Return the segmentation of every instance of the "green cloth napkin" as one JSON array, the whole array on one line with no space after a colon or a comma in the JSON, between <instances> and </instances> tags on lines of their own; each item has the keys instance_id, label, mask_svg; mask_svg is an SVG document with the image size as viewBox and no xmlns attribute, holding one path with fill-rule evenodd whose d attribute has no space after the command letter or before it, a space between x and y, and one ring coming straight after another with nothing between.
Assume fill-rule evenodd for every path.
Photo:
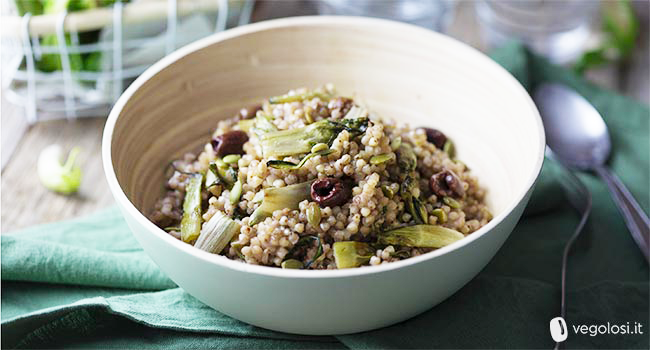
<instances>
[{"instance_id":1,"label":"green cloth napkin","mask_svg":"<svg viewBox=\"0 0 650 350\"><path fill-rule=\"evenodd\" d=\"M562 249L578 222L577 213L567 204L559 184L563 179L554 162L547 160L530 204L523 218L497 255L479 275L456 294L431 310L399 324L374 331L342 336L301 336L274 332L245 324L211 309L178 288L160 272L139 247L117 210L113 209L82 219L37 227L1 237L2 245L2 348L114 347L125 348L198 347L243 348L551 348L554 344L549 333L549 320L559 315L559 284ZM626 335L581 335L573 333L571 325L642 324L645 332L648 326L648 266L629 234L603 183L592 174L580 174L594 196L593 213L570 258L567 318L569 334L566 348L649 348L648 334ZM514 44L498 51L492 56L530 89L542 81L558 81L575 88L597 107L611 129L614 153L610 164L647 212L650 206L648 181L650 172L649 131L650 110L644 105L587 83L570 71L551 65Z\"/></svg>"}]
</instances>

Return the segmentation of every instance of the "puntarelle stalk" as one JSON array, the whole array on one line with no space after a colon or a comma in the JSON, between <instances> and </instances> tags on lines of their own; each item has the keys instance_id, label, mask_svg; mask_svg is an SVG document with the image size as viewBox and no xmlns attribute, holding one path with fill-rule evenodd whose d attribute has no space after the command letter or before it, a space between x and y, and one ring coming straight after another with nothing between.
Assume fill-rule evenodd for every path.
<instances>
[{"instance_id":1,"label":"puntarelle stalk","mask_svg":"<svg viewBox=\"0 0 650 350\"><path fill-rule=\"evenodd\" d=\"M304 127L265 133L260 136L260 142L263 152L265 158L274 157L281 157L309 153L314 145L320 143L324 143L330 145L336 137L341 131L346 130L352 134L352 137L362 134L367 129L368 123L368 118L359 118L355 119L344 119L340 121L335 121L327 119L319 121Z\"/></svg>"},{"instance_id":2,"label":"puntarelle stalk","mask_svg":"<svg viewBox=\"0 0 650 350\"><path fill-rule=\"evenodd\" d=\"M241 225L236 222L218 210L204 226L194 246L202 250L215 254L219 254L232 239L235 236L240 232Z\"/></svg>"},{"instance_id":3,"label":"puntarelle stalk","mask_svg":"<svg viewBox=\"0 0 650 350\"><path fill-rule=\"evenodd\" d=\"M335 242L333 246L335 262L338 269L347 268L352 268L361 266L369 262L373 254L373 251L369 244L361 242L351 241L346 241L342 242Z\"/></svg>"},{"instance_id":4,"label":"puntarelle stalk","mask_svg":"<svg viewBox=\"0 0 650 350\"><path fill-rule=\"evenodd\" d=\"M181 228L181 240L188 243L195 240L199 236L202 222L201 195L201 189L203 181L203 175L199 174L196 174L191 176L186 187L186 191L183 206L183 214L180 226Z\"/></svg>"},{"instance_id":5,"label":"puntarelle stalk","mask_svg":"<svg viewBox=\"0 0 650 350\"><path fill-rule=\"evenodd\" d=\"M310 189L312 181L309 181L280 188L269 188L264 190L264 198L261 205L254 211L248 224L252 226L262 221L271 215L276 210L287 208L290 209L297 209L300 202L307 199L310 199Z\"/></svg>"},{"instance_id":6,"label":"puntarelle stalk","mask_svg":"<svg viewBox=\"0 0 650 350\"><path fill-rule=\"evenodd\" d=\"M378 234L378 243L381 244L413 247L428 248L441 248L463 238L463 234L457 231L437 225L415 225L395 229Z\"/></svg>"}]
</instances>

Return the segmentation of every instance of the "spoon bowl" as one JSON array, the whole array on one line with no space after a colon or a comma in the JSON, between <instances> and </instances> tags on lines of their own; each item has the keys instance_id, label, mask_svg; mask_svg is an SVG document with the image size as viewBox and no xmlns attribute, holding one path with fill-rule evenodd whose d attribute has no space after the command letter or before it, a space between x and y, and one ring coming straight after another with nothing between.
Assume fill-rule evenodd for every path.
<instances>
[{"instance_id":1,"label":"spoon bowl","mask_svg":"<svg viewBox=\"0 0 650 350\"><path fill-rule=\"evenodd\" d=\"M541 115L547 136L547 144L555 156L565 165L583 170L592 170L602 178L607 185L614 200L617 205L634 240L645 257L646 261L650 261L650 220L638 203L620 179L605 165L611 150L611 142L607 126L598 111L583 97L573 90L563 85L546 83L539 86L533 96Z\"/></svg>"},{"instance_id":2,"label":"spoon bowl","mask_svg":"<svg viewBox=\"0 0 650 350\"><path fill-rule=\"evenodd\" d=\"M547 135L547 142L553 153L567 165L584 170L592 169L606 163L611 150L611 143L608 129L598 111L583 97L573 90L565 86L557 84L544 84L536 90L534 97L543 120Z\"/></svg>"}]
</instances>

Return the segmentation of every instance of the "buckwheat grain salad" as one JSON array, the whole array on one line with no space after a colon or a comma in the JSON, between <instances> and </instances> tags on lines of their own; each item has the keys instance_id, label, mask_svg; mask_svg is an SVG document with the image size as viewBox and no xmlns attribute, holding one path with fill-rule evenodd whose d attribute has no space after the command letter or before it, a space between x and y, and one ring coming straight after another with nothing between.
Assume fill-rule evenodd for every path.
<instances>
[{"instance_id":1,"label":"buckwheat grain salad","mask_svg":"<svg viewBox=\"0 0 650 350\"><path fill-rule=\"evenodd\" d=\"M269 98L260 105L243 108L235 117L218 122L212 138L198 155L190 153L172 163L173 172L166 185L168 192L156 204L150 219L173 236L200 249L247 263L295 269L334 269L383 264L423 254L452 243L484 226L492 217L484 201L485 191L463 163L455 159L453 143L440 130L411 126L375 116L349 98L338 96L331 84L314 90L296 89L284 95Z\"/></svg>"}]
</instances>

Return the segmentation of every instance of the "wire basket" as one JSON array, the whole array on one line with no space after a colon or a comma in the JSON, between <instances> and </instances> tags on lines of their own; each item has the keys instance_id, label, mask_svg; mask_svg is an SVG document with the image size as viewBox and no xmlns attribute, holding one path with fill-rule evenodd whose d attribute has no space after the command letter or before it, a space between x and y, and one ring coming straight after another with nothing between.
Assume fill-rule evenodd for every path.
<instances>
[{"instance_id":1,"label":"wire basket","mask_svg":"<svg viewBox=\"0 0 650 350\"><path fill-rule=\"evenodd\" d=\"M2 45L3 55L3 75L2 88L8 102L23 107L28 123L49 119L104 116L126 87L149 66L178 47L213 33L249 22L255 0L136 0L129 3L116 2L111 7L99 8L76 12L34 16L27 12L24 16L13 15L2 17L3 35ZM38 65L45 56L58 57L56 70L48 72ZM81 43L80 37L90 32L100 36L96 43ZM56 46L43 44L45 36L55 37ZM92 63L81 65L79 60L82 56ZM89 57L98 57L95 61Z\"/></svg>"}]
</instances>

